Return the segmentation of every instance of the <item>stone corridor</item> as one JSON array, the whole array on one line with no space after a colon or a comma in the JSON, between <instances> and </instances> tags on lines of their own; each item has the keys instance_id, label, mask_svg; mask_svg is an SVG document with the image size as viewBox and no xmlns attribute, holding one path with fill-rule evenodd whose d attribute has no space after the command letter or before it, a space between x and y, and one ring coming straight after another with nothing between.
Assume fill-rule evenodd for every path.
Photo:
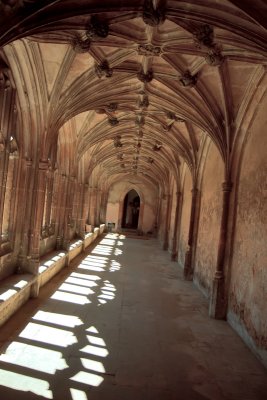
<instances>
[{"instance_id":1,"label":"stone corridor","mask_svg":"<svg viewBox=\"0 0 267 400\"><path fill-rule=\"evenodd\" d=\"M102 237L41 289L39 297L26 303L0 330L1 351L0 362L0 397L4 400L31 400L40 399L73 400L133 400L265 400L267 391L267 375L265 369L226 322L208 318L208 302L192 283L182 279L182 273L177 264L170 261L167 253L160 249L155 239L126 238L122 235L110 233Z\"/></svg>"}]
</instances>

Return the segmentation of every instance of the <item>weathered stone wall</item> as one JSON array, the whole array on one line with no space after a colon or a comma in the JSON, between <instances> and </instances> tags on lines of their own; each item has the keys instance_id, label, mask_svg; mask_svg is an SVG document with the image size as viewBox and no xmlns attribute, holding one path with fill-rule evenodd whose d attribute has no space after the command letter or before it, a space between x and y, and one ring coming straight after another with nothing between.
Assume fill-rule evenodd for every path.
<instances>
[{"instance_id":1,"label":"weathered stone wall","mask_svg":"<svg viewBox=\"0 0 267 400\"><path fill-rule=\"evenodd\" d=\"M182 205L181 216L180 235L178 255L178 262L181 267L184 267L185 258L185 254L187 249L189 229L190 219L191 206L192 192L191 194L192 186L192 180L190 172L188 168L186 167L184 182L182 194Z\"/></svg>"},{"instance_id":2,"label":"weathered stone wall","mask_svg":"<svg viewBox=\"0 0 267 400\"><path fill-rule=\"evenodd\" d=\"M142 203L142 197L144 201L143 220L142 229L144 233L151 232L154 230L156 220L157 204L158 193L153 188L142 182L138 180L132 184L127 180L125 180L114 184L111 188L109 193L108 200L106 218L106 222L112 222L116 224L115 228L120 228L123 209L123 204L125 196L131 189L135 189L141 198ZM141 217L141 205L140 209L139 220Z\"/></svg>"},{"instance_id":3,"label":"weathered stone wall","mask_svg":"<svg viewBox=\"0 0 267 400\"><path fill-rule=\"evenodd\" d=\"M262 104L261 110L251 128L251 132L244 151L240 174L236 214L236 222L231 273L231 282L230 286L228 319L231 324L262 359L267 367L267 264L267 167L267 137L266 133L267 119L265 101L265 108Z\"/></svg>"},{"instance_id":4,"label":"weathered stone wall","mask_svg":"<svg viewBox=\"0 0 267 400\"><path fill-rule=\"evenodd\" d=\"M215 145L211 142L209 149L203 173L202 184L200 190L200 209L198 230L196 251L195 260L195 271L194 280L208 297L209 296L215 271L217 256L219 237L222 208L222 183L224 180L224 166L220 155Z\"/></svg>"}]
</instances>

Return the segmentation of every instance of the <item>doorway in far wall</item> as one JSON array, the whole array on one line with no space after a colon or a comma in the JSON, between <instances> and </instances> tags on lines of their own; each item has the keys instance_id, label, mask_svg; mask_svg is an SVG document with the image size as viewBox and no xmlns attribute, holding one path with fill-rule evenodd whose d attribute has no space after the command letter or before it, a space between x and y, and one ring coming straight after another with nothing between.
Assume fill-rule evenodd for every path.
<instances>
[{"instance_id":1,"label":"doorway in far wall","mask_svg":"<svg viewBox=\"0 0 267 400\"><path fill-rule=\"evenodd\" d=\"M133 189L126 194L124 201L123 213L122 224L122 228L135 229L139 228L138 227L139 216L140 208L140 198L137 192Z\"/></svg>"}]
</instances>

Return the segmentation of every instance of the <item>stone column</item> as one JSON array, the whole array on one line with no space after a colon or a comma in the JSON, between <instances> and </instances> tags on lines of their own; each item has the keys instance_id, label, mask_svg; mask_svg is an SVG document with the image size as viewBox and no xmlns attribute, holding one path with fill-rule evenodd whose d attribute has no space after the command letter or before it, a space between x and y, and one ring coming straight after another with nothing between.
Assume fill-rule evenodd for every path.
<instances>
[{"instance_id":1,"label":"stone column","mask_svg":"<svg viewBox=\"0 0 267 400\"><path fill-rule=\"evenodd\" d=\"M36 176L34 193L33 194L34 198L33 203L33 210L31 218L30 242L29 245L30 267L32 273L37 276L38 275L38 271L40 259L40 246L41 232L44 209L46 189L46 176L47 172L48 164L47 160L41 160L39 163L37 176ZM31 297L37 297L39 293L39 283L37 279L31 288Z\"/></svg>"},{"instance_id":2,"label":"stone column","mask_svg":"<svg viewBox=\"0 0 267 400\"><path fill-rule=\"evenodd\" d=\"M195 225L196 221L196 206L198 195L199 192L197 188L193 188L191 192L192 192L191 212L190 217L189 233L188 238L188 246L185 257L184 274L185 281L186 280L193 280L193 270L192 261L193 249L195 245L196 239Z\"/></svg>"},{"instance_id":3,"label":"stone column","mask_svg":"<svg viewBox=\"0 0 267 400\"><path fill-rule=\"evenodd\" d=\"M81 218L79 222L79 232L81 237L84 238L85 234L85 228L86 218L88 211L88 202L89 188L88 184L84 184L83 187L83 192L81 208Z\"/></svg>"},{"instance_id":4,"label":"stone column","mask_svg":"<svg viewBox=\"0 0 267 400\"><path fill-rule=\"evenodd\" d=\"M58 233L59 219L59 204L58 200L59 194L60 176L57 170L54 170L53 175L53 180L52 195L51 214L51 223L53 227L54 231L54 235Z\"/></svg>"},{"instance_id":5,"label":"stone column","mask_svg":"<svg viewBox=\"0 0 267 400\"><path fill-rule=\"evenodd\" d=\"M172 245L172 249L171 260L173 261L177 261L178 257L177 245L178 229L179 218L180 212L180 208L181 192L177 192L176 195L176 208L175 212L174 231Z\"/></svg>"},{"instance_id":6,"label":"stone column","mask_svg":"<svg viewBox=\"0 0 267 400\"><path fill-rule=\"evenodd\" d=\"M18 271L27 270L27 263L28 245L30 237L30 224L32 205L32 192L34 172L33 163L31 159L22 160L22 165L18 182L19 187L18 190L18 197L23 199L27 199L27 201L22 201L19 208L17 220L17 226L21 227L21 235L19 241L19 264Z\"/></svg>"},{"instance_id":7,"label":"stone column","mask_svg":"<svg viewBox=\"0 0 267 400\"><path fill-rule=\"evenodd\" d=\"M92 226L92 228L96 226L96 188L91 188L90 191L90 223Z\"/></svg>"},{"instance_id":8,"label":"stone column","mask_svg":"<svg viewBox=\"0 0 267 400\"><path fill-rule=\"evenodd\" d=\"M107 191L102 191L101 201L100 216L100 223L106 223L106 215L107 201L108 195Z\"/></svg>"},{"instance_id":9,"label":"stone column","mask_svg":"<svg viewBox=\"0 0 267 400\"><path fill-rule=\"evenodd\" d=\"M66 191L66 197L64 217L64 221L63 242L63 249L67 251L69 250L70 243L71 239L71 233L72 229L74 229L72 210L73 210L73 203L75 191L77 188L76 181L75 177L72 176L67 178Z\"/></svg>"},{"instance_id":10,"label":"stone column","mask_svg":"<svg viewBox=\"0 0 267 400\"><path fill-rule=\"evenodd\" d=\"M2 232L2 224L3 218L4 206L6 187L8 170L9 158L9 153L7 147L4 143L0 143L0 195L0 235ZM4 140L4 138L1 139Z\"/></svg>"},{"instance_id":11,"label":"stone column","mask_svg":"<svg viewBox=\"0 0 267 400\"><path fill-rule=\"evenodd\" d=\"M47 180L47 184L46 197L47 195L46 204L46 209L44 210L45 214L45 225L48 226L50 225L51 216L52 206L53 188L54 172L51 167L48 170Z\"/></svg>"},{"instance_id":12,"label":"stone column","mask_svg":"<svg viewBox=\"0 0 267 400\"><path fill-rule=\"evenodd\" d=\"M58 208L57 206L58 214L58 223L57 244L57 249L62 249L63 243L64 228L65 210L66 206L67 190L67 179L66 175L59 175L58 196Z\"/></svg>"},{"instance_id":13,"label":"stone column","mask_svg":"<svg viewBox=\"0 0 267 400\"><path fill-rule=\"evenodd\" d=\"M168 250L169 244L169 227L171 207L171 197L169 193L168 195L166 195L167 202L166 213L165 228L164 233L164 237L163 250Z\"/></svg>"},{"instance_id":14,"label":"stone column","mask_svg":"<svg viewBox=\"0 0 267 400\"><path fill-rule=\"evenodd\" d=\"M222 214L221 218L220 233L218 250L217 259L216 270L215 275L213 281L211 297L210 296L209 313L210 317L218 319L224 319L226 311L225 284L224 268L225 262L225 256L227 237L228 220L229 214L230 197L232 189L232 182L224 182L222 185L223 197Z\"/></svg>"},{"instance_id":15,"label":"stone column","mask_svg":"<svg viewBox=\"0 0 267 400\"><path fill-rule=\"evenodd\" d=\"M96 190L95 201L95 222L96 226L99 226L100 224L100 205L102 192L101 190L97 188Z\"/></svg>"}]
</instances>

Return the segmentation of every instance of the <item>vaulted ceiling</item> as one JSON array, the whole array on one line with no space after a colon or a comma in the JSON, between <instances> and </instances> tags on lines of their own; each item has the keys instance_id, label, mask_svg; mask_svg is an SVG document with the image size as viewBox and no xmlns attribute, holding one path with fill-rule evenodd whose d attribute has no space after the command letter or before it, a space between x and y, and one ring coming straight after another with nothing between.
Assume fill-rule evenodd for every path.
<instances>
[{"instance_id":1,"label":"vaulted ceiling","mask_svg":"<svg viewBox=\"0 0 267 400\"><path fill-rule=\"evenodd\" d=\"M170 172L179 181L180 168L185 162L195 176L205 142L209 137L217 147L227 168L230 164L233 151L247 107L265 73L267 34L264 26L267 15L265 1L256 0L250 8L250 1L204 0L104 1L32 1L1 0L0 5L1 22L0 39L2 61L0 71L4 79L8 77L17 90L17 107L19 122L17 129L17 139L25 156L33 158L36 153L41 160L57 152L57 161L65 172L72 175L78 174L81 180L109 185L116 180L134 175L144 181L163 186L168 181Z\"/></svg>"}]
</instances>

